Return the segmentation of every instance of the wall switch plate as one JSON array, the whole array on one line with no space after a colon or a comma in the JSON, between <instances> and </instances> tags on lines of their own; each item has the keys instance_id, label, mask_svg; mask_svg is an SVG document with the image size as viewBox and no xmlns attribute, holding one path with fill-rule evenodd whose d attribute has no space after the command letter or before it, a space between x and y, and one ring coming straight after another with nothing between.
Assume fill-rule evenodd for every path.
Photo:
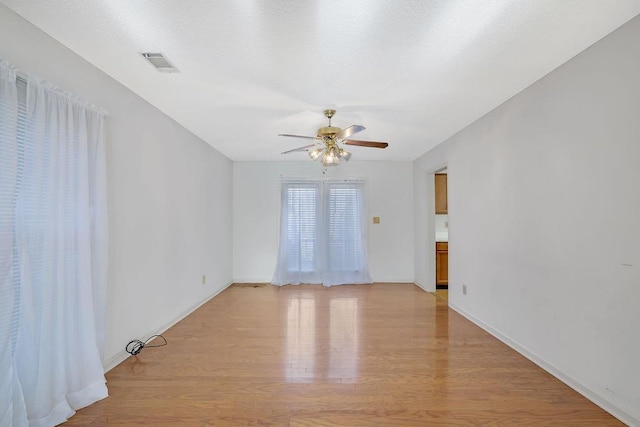
<instances>
[{"instance_id":1,"label":"wall switch plate","mask_svg":"<svg viewBox=\"0 0 640 427\"><path fill-rule=\"evenodd\" d=\"M463 295L467 295L467 286L468 285L464 284L462 286L462 291Z\"/></svg>"},{"instance_id":2,"label":"wall switch plate","mask_svg":"<svg viewBox=\"0 0 640 427\"><path fill-rule=\"evenodd\" d=\"M206 275L202 275L202 283L203 285L206 284Z\"/></svg>"}]
</instances>

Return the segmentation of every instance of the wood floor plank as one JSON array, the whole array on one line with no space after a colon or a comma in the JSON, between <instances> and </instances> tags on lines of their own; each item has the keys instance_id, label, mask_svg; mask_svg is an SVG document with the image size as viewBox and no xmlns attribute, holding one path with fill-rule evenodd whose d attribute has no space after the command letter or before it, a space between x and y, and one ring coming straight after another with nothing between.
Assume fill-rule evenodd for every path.
<instances>
[{"instance_id":1,"label":"wood floor plank","mask_svg":"<svg viewBox=\"0 0 640 427\"><path fill-rule=\"evenodd\" d=\"M384 284L325 287L314 285L278 287L232 286L166 332L167 347L145 348L139 356L129 358L107 374L110 397L78 412L66 425L99 426L107 425L200 426L401 426L445 425L592 426L622 425L619 421L537 366L448 308L446 299L424 292L413 284Z\"/></svg>"}]
</instances>

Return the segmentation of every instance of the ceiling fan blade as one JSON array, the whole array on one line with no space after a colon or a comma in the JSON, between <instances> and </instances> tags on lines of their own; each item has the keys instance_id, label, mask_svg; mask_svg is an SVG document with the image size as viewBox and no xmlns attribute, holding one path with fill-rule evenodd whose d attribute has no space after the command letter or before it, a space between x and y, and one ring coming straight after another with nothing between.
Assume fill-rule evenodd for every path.
<instances>
[{"instance_id":1,"label":"ceiling fan blade","mask_svg":"<svg viewBox=\"0 0 640 427\"><path fill-rule=\"evenodd\" d=\"M278 136L292 137L310 139L318 139L318 137L306 136L291 134L279 134Z\"/></svg>"},{"instance_id":2,"label":"ceiling fan blade","mask_svg":"<svg viewBox=\"0 0 640 427\"><path fill-rule=\"evenodd\" d=\"M304 151L308 149L309 148L316 146L315 142L314 144L311 144L300 147L283 152L280 154L285 154L298 151Z\"/></svg>"},{"instance_id":3,"label":"ceiling fan blade","mask_svg":"<svg viewBox=\"0 0 640 427\"><path fill-rule=\"evenodd\" d=\"M386 142L365 141L359 140L343 140L342 142L347 145L360 146L364 147L379 148L386 148L389 144Z\"/></svg>"},{"instance_id":4,"label":"ceiling fan blade","mask_svg":"<svg viewBox=\"0 0 640 427\"><path fill-rule=\"evenodd\" d=\"M339 132L335 135L336 138L341 139L347 138L352 135L363 130L366 130L364 126L357 125L353 125L347 128L346 128Z\"/></svg>"}]
</instances>

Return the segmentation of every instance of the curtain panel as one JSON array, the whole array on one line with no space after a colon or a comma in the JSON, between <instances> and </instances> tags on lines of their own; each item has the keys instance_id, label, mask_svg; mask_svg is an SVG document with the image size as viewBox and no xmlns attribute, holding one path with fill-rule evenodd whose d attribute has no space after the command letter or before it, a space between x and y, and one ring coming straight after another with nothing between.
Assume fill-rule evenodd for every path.
<instances>
[{"instance_id":1,"label":"curtain panel","mask_svg":"<svg viewBox=\"0 0 640 427\"><path fill-rule=\"evenodd\" d=\"M13 349L16 300L19 294L14 288L13 278L14 222L15 191L17 168L17 132L18 110L17 79L16 70L4 61L0 61L0 426L13 426L14 411L19 413L24 411L24 407L21 397L16 389L18 385L13 358L14 353Z\"/></svg>"},{"instance_id":2,"label":"curtain panel","mask_svg":"<svg viewBox=\"0 0 640 427\"><path fill-rule=\"evenodd\" d=\"M368 269L367 256L365 190L363 181L301 181L283 181L281 189L281 211L279 253L272 284L279 285L308 283L329 286L372 282Z\"/></svg>"},{"instance_id":3,"label":"curtain panel","mask_svg":"<svg viewBox=\"0 0 640 427\"><path fill-rule=\"evenodd\" d=\"M0 107L12 113L0 115L1 128L0 160L2 164L0 194L2 205L0 212L0 284L3 294L0 317L1 362L0 425L31 426L52 426L63 422L79 409L107 396L102 360L105 332L107 263L106 183L104 157L104 111L85 103L45 82L30 78L17 82L14 74L2 71Z\"/></svg>"}]
</instances>

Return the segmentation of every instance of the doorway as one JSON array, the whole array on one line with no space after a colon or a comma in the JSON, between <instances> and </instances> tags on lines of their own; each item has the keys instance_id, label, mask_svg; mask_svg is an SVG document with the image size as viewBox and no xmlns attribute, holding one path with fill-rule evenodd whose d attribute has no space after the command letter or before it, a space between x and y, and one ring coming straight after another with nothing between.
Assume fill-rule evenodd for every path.
<instances>
[{"instance_id":1,"label":"doorway","mask_svg":"<svg viewBox=\"0 0 640 427\"><path fill-rule=\"evenodd\" d=\"M437 293L447 298L448 284L448 243L449 227L448 204L447 169L446 167L435 172L434 177L434 189L435 225L434 229L435 233L435 280ZM437 292L442 290L446 292Z\"/></svg>"}]
</instances>

